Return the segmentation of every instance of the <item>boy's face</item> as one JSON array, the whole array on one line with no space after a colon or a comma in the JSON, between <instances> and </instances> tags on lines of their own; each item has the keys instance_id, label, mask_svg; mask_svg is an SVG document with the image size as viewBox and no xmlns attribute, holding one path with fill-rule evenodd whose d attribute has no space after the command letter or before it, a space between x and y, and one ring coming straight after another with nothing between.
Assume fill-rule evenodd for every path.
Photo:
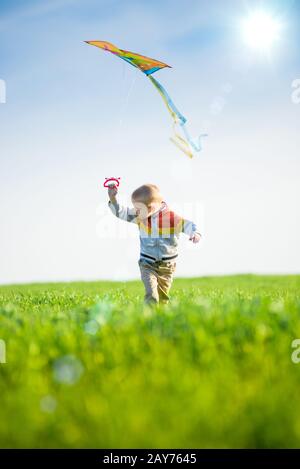
<instances>
[{"instance_id":1,"label":"boy's face","mask_svg":"<svg viewBox=\"0 0 300 469\"><path fill-rule=\"evenodd\" d=\"M155 202L150 203L148 204L132 199L132 202L137 214L137 215L140 219L144 219L150 216L160 207L161 203Z\"/></svg>"}]
</instances>

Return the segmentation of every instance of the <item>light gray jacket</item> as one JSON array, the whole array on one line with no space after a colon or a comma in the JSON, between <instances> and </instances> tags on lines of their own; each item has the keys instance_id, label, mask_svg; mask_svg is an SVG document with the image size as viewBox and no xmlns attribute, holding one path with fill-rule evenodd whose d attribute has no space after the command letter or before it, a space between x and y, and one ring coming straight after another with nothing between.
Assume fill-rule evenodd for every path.
<instances>
[{"instance_id":1,"label":"light gray jacket","mask_svg":"<svg viewBox=\"0 0 300 469\"><path fill-rule=\"evenodd\" d=\"M140 259L147 260L148 262L163 261L169 262L175 260L178 255L178 238L182 232L186 234L191 238L196 233L201 234L194 223L181 217L171 210L164 201L159 210L146 219L140 220L137 216L135 209L123 206L117 202L113 203L109 200L108 205L114 215L121 219L138 225L140 234Z\"/></svg>"}]
</instances>

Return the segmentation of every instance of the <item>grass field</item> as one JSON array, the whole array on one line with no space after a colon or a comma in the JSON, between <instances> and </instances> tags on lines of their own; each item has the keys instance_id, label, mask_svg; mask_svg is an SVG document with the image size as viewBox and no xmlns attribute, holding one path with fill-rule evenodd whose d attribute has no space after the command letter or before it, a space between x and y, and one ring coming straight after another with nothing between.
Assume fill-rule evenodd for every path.
<instances>
[{"instance_id":1,"label":"grass field","mask_svg":"<svg viewBox=\"0 0 300 469\"><path fill-rule=\"evenodd\" d=\"M299 447L300 443L300 365L292 362L292 341L300 336L300 276L235 276L176 280L173 287L171 305L151 310L142 305L143 290L139 282L116 283L106 282L26 285L0 287L0 338L6 342L6 364L0 364L0 447L132 448Z\"/></svg>"}]
</instances>

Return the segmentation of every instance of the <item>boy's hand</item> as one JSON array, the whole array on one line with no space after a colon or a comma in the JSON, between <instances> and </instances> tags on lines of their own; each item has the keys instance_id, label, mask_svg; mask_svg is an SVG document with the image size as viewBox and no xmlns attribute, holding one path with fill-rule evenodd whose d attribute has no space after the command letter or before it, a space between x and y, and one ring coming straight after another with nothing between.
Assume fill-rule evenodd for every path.
<instances>
[{"instance_id":1,"label":"boy's hand","mask_svg":"<svg viewBox=\"0 0 300 469\"><path fill-rule=\"evenodd\" d=\"M194 243L198 243L201 239L201 235L198 233L194 233L189 239Z\"/></svg>"},{"instance_id":2,"label":"boy's hand","mask_svg":"<svg viewBox=\"0 0 300 469\"><path fill-rule=\"evenodd\" d=\"M116 196L118 192L117 186L113 183L108 185L108 195L111 202L115 202L116 200Z\"/></svg>"}]
</instances>

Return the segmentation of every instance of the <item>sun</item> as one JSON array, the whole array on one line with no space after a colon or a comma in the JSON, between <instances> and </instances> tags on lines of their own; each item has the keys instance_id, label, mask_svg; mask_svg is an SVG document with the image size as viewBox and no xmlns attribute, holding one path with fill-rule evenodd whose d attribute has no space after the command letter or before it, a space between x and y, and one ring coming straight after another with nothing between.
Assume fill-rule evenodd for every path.
<instances>
[{"instance_id":1,"label":"sun","mask_svg":"<svg viewBox=\"0 0 300 469\"><path fill-rule=\"evenodd\" d=\"M281 22L269 13L262 11L255 11L250 14L246 19L242 21L241 29L244 40L251 48L262 51L269 51L273 44L279 40L282 27Z\"/></svg>"}]
</instances>

